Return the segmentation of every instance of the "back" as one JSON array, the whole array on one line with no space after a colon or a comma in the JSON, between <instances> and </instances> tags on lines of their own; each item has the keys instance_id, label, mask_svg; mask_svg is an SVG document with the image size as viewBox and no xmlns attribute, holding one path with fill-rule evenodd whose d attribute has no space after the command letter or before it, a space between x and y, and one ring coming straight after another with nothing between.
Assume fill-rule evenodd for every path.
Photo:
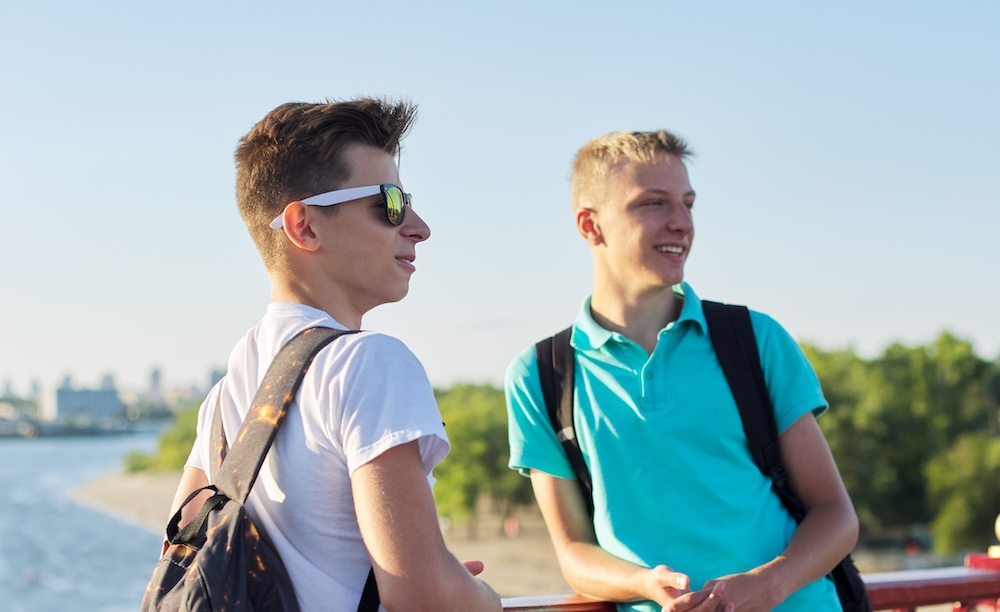
<instances>
[{"instance_id":1,"label":"back","mask_svg":"<svg viewBox=\"0 0 1000 612\"><path fill-rule=\"evenodd\" d=\"M354 470L396 445L418 440L430 487L432 468L445 457L449 448L431 387L421 365L403 343L384 335L364 332L339 339L317 355L264 463L246 507L270 537L287 567L302 609L356 610L370 564L355 517L350 477ZM197 440L187 465L205 470L209 453L212 411L220 392L225 427L231 441L268 366L280 347L302 329L316 325L344 329L326 313L300 304L271 303L264 317L232 351L226 378L213 389L200 410Z\"/></svg>"}]
</instances>

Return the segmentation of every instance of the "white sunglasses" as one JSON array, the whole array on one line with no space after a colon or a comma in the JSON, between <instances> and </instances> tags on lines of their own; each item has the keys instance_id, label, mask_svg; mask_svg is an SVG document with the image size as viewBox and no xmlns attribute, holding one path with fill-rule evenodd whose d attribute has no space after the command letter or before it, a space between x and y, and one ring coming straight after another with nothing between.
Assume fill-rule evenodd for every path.
<instances>
[{"instance_id":1,"label":"white sunglasses","mask_svg":"<svg viewBox=\"0 0 1000 612\"><path fill-rule=\"evenodd\" d=\"M330 206L347 202L374 195L383 194L386 217L390 224L398 226L403 222L406 208L412 207L412 195L403 192L401 187L393 184L380 184L342 189L319 194L301 200L302 204L313 206ZM282 229L284 210L270 224L271 229Z\"/></svg>"}]
</instances>

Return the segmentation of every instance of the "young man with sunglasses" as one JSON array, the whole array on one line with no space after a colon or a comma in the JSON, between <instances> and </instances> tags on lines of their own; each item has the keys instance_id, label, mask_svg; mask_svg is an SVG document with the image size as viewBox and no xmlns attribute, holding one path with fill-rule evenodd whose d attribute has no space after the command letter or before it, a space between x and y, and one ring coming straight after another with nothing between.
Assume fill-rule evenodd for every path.
<instances>
[{"instance_id":1,"label":"young man with sunglasses","mask_svg":"<svg viewBox=\"0 0 1000 612\"><path fill-rule=\"evenodd\" d=\"M694 237L693 209L695 198L685 164L689 154L684 142L666 131L612 133L589 142L577 153L572 170L572 197L577 229L590 247L594 265L593 291L575 320L570 342L574 356L574 431L593 483L593 517L545 408L534 345L513 361L506 374L512 468L529 475L566 579L579 593L620 603L619 610L841 610L834 584L824 577L856 544L858 522L834 461L814 417L827 408L816 375L791 337L768 316L751 311L751 318L779 431L779 446L792 486L806 506L806 518L797 526L752 459L738 409L709 339L701 301L682 276Z\"/></svg>"},{"instance_id":2,"label":"young man with sunglasses","mask_svg":"<svg viewBox=\"0 0 1000 612\"><path fill-rule=\"evenodd\" d=\"M370 331L339 337L316 356L280 429L248 500L247 509L275 545L290 575L301 610L357 610L369 570L372 566L384 610L500 611L499 595L473 575L483 570L480 562L460 563L446 548L438 524L430 471L450 450L431 387L419 361L400 340ZM275 108L242 138L236 151L238 208L270 277L272 295L263 317L232 350L225 378L212 389L200 410L197 437L175 497L173 514L190 492L207 484L212 414L220 401L226 431L232 443L266 369L279 349L300 331L313 326L360 330L363 316L374 307L404 298L414 270L416 245L429 237L429 227L411 207L411 197L402 191L397 164L400 142L415 118L415 107L374 98L314 104L290 103Z\"/></svg>"}]
</instances>

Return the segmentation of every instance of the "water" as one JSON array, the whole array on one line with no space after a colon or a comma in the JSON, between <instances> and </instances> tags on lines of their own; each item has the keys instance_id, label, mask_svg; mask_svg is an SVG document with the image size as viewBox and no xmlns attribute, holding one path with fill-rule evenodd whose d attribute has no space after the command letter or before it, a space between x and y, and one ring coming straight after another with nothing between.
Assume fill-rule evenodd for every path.
<instances>
[{"instance_id":1,"label":"water","mask_svg":"<svg viewBox=\"0 0 1000 612\"><path fill-rule=\"evenodd\" d=\"M123 457L131 450L152 451L156 444L156 434L144 433L104 437L17 439L0 439L0 537L0 610L7 612L49 612L64 611L113 612L137 610L159 550L160 534L81 505L71 500L70 493L76 486L121 468Z\"/></svg>"}]
</instances>

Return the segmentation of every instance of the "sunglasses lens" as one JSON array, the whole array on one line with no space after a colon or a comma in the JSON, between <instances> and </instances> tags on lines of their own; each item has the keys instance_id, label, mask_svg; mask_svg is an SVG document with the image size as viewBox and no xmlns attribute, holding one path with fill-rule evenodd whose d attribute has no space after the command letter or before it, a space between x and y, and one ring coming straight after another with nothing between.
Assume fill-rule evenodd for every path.
<instances>
[{"instance_id":1,"label":"sunglasses lens","mask_svg":"<svg viewBox=\"0 0 1000 612\"><path fill-rule=\"evenodd\" d=\"M386 211L387 220L394 225L400 225L404 217L404 195L401 189L396 186L389 186L385 189Z\"/></svg>"}]
</instances>

